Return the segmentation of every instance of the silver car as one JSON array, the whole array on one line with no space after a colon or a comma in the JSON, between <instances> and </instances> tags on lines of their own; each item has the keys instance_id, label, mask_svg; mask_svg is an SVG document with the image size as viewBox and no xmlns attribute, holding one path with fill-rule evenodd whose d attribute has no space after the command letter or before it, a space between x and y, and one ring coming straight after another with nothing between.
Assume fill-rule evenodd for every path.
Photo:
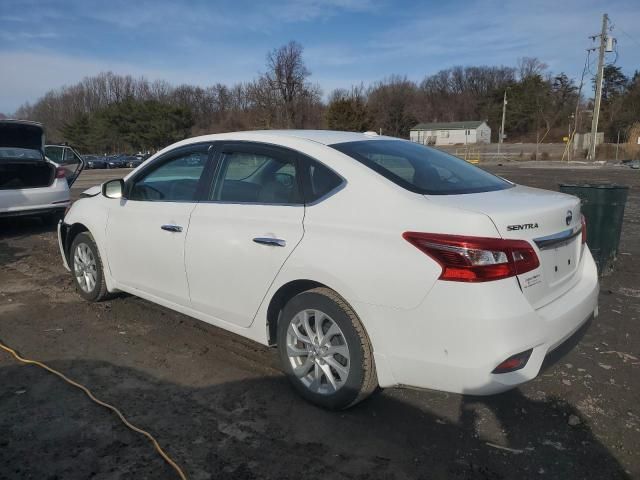
<instances>
[{"instance_id":1,"label":"silver car","mask_svg":"<svg viewBox=\"0 0 640 480\"><path fill-rule=\"evenodd\" d=\"M70 194L69 189L82 170L85 162L76 154L70 155L65 153L60 163L56 163L45 156L44 128L40 123L18 120L0 120L0 217L31 216L38 216L51 223L57 223L70 203Z\"/></svg>"}]
</instances>

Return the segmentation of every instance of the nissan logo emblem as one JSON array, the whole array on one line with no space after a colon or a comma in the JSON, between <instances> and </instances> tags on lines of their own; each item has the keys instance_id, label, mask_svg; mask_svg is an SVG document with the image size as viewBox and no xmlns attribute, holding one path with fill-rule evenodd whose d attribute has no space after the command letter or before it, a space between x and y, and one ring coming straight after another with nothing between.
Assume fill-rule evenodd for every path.
<instances>
[{"instance_id":1,"label":"nissan logo emblem","mask_svg":"<svg viewBox=\"0 0 640 480\"><path fill-rule=\"evenodd\" d=\"M569 210L568 212L567 210L566 220L566 224L567 226L571 224L573 216L571 210Z\"/></svg>"}]
</instances>

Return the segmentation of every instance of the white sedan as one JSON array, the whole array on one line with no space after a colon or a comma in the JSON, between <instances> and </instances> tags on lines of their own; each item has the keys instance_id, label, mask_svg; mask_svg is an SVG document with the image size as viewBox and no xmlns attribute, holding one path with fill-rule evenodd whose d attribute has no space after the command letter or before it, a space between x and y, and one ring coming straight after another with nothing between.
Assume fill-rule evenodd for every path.
<instances>
[{"instance_id":1,"label":"white sedan","mask_svg":"<svg viewBox=\"0 0 640 480\"><path fill-rule=\"evenodd\" d=\"M360 401L379 387L408 386L479 395L499 393L536 377L546 356L580 329L597 312L598 282L595 264L585 241L585 227L577 197L516 185L440 151L406 141L365 133L317 131L265 131L209 135L182 141L159 152L127 176L87 191L72 207L58 230L64 264L72 271L80 296L95 302L122 290L278 349L282 365L295 388L307 399L327 408L346 408Z\"/></svg>"}]
</instances>

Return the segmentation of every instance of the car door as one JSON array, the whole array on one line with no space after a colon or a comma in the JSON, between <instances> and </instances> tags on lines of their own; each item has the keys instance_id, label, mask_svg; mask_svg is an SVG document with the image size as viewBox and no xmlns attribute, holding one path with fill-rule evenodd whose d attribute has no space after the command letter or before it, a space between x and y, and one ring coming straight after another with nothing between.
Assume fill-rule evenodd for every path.
<instances>
[{"instance_id":1,"label":"car door","mask_svg":"<svg viewBox=\"0 0 640 480\"><path fill-rule=\"evenodd\" d=\"M71 187L82 171L85 165L85 161L69 146L57 145L45 145L45 156L58 167L64 168L65 172L65 176L68 186Z\"/></svg>"},{"instance_id":2,"label":"car door","mask_svg":"<svg viewBox=\"0 0 640 480\"><path fill-rule=\"evenodd\" d=\"M79 176L85 165L85 162L81 156L77 154L73 148L69 147L65 147L63 164L60 166L63 166L65 170L65 176L67 180L68 186L71 187L75 181Z\"/></svg>"},{"instance_id":3,"label":"car door","mask_svg":"<svg viewBox=\"0 0 640 480\"><path fill-rule=\"evenodd\" d=\"M51 162L57 163L56 164L61 166L64 161L64 147L60 145L47 145L44 147L45 155Z\"/></svg>"},{"instance_id":4,"label":"car door","mask_svg":"<svg viewBox=\"0 0 640 480\"><path fill-rule=\"evenodd\" d=\"M184 254L185 238L188 232L190 215L196 205L208 159L208 145L201 144L175 150L157 159L126 182L124 199L114 200L109 210L106 233L109 267L112 275L120 284L181 305L189 306L189 296L184 265Z\"/></svg>"},{"instance_id":5,"label":"car door","mask_svg":"<svg viewBox=\"0 0 640 480\"><path fill-rule=\"evenodd\" d=\"M207 198L194 207L187 236L185 261L192 305L196 310L221 320L245 327L251 324L261 302L279 270L303 237L304 203L302 199L300 168L295 154L288 150L249 142L222 144L216 148L216 174Z\"/></svg>"}]
</instances>

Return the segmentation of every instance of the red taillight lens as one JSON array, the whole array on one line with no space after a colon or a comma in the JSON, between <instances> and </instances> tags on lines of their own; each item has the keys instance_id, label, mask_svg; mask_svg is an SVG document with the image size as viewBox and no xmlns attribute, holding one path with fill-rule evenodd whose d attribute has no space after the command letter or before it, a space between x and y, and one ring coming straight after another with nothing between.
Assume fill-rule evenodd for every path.
<instances>
[{"instance_id":1,"label":"red taillight lens","mask_svg":"<svg viewBox=\"0 0 640 480\"><path fill-rule=\"evenodd\" d=\"M55 178L60 179L62 179L66 177L66 172L64 168L65 167L57 167L56 169Z\"/></svg>"},{"instance_id":2,"label":"red taillight lens","mask_svg":"<svg viewBox=\"0 0 640 480\"><path fill-rule=\"evenodd\" d=\"M506 240L497 238L475 237L414 232L405 232L402 237L439 263L442 267L441 280L468 282L481 282L502 279L522 274L535 269L539 266L539 260L532 246L524 240Z\"/></svg>"},{"instance_id":3,"label":"red taillight lens","mask_svg":"<svg viewBox=\"0 0 640 480\"><path fill-rule=\"evenodd\" d=\"M532 353L532 349L528 350L512 356L507 359L497 366L492 372L494 374L499 374L512 372L521 369L525 367Z\"/></svg>"},{"instance_id":4,"label":"red taillight lens","mask_svg":"<svg viewBox=\"0 0 640 480\"><path fill-rule=\"evenodd\" d=\"M581 213L581 227L582 243L585 244L587 240L587 231L586 220L585 216Z\"/></svg>"}]
</instances>

